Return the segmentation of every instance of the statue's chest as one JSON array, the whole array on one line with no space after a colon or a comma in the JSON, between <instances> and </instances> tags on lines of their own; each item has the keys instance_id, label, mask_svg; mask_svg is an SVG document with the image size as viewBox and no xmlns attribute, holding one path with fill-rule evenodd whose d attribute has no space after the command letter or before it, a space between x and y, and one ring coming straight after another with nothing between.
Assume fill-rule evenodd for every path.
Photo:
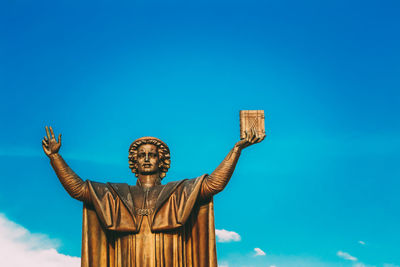
<instances>
[{"instance_id":1,"label":"statue's chest","mask_svg":"<svg viewBox=\"0 0 400 267\"><path fill-rule=\"evenodd\" d=\"M151 188L144 189L144 188L137 186L133 186L131 187L131 191L134 208L137 211L138 215L149 215L145 213L151 213L154 211L156 204L158 198L162 190L163 186L164 185L159 185Z\"/></svg>"}]
</instances>

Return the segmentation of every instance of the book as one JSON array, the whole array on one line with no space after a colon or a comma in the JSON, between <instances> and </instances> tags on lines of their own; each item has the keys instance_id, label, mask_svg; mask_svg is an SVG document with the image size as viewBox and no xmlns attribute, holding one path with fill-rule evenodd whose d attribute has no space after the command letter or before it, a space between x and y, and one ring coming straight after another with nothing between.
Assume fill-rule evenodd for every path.
<instances>
[{"instance_id":1,"label":"book","mask_svg":"<svg viewBox=\"0 0 400 267\"><path fill-rule=\"evenodd\" d=\"M250 133L252 128L256 128L255 129L260 136L264 135L265 133L265 119L264 110L241 110L239 116L240 114L240 139L244 139L246 136L246 130L249 134Z\"/></svg>"}]
</instances>

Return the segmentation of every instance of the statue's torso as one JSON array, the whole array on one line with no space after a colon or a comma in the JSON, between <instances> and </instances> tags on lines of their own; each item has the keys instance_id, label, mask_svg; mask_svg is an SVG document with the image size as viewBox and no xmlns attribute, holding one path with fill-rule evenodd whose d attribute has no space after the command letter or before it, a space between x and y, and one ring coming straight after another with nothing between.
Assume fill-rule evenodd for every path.
<instances>
[{"instance_id":1,"label":"statue's torso","mask_svg":"<svg viewBox=\"0 0 400 267\"><path fill-rule=\"evenodd\" d=\"M216 266L215 249L215 243L209 241L215 240L212 206L212 201L201 205L196 204L200 189L204 176L194 179L177 181L163 185L159 185L146 189L139 185L131 186L124 184L100 184L89 182L92 198L96 204L93 211L88 209L86 219L86 231L84 228L84 239L88 240L83 258L96 262L92 266L111 267L137 267L141 266L152 267L187 266ZM107 257L101 258L105 265L98 264L98 251L106 251ZM101 224L105 228L99 230ZM147 214L144 210L150 210Z\"/></svg>"}]
</instances>

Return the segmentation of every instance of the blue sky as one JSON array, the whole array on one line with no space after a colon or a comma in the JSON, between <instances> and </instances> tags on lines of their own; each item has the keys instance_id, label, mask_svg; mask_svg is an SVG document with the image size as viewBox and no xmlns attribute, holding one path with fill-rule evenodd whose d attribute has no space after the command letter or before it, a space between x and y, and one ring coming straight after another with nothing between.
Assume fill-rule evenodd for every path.
<instances>
[{"instance_id":1,"label":"blue sky","mask_svg":"<svg viewBox=\"0 0 400 267\"><path fill-rule=\"evenodd\" d=\"M0 214L34 234L42 234L56 241L59 254L80 256L81 203L71 199L58 182L41 147L45 125L52 125L57 133L63 133L61 153L70 165L83 179L136 183L128 167L127 151L131 142L141 136L155 136L165 141L171 149L172 163L165 182L211 173L239 138L239 109L264 109L266 114L267 137L265 141L244 151L230 183L224 191L215 197L216 228L237 232L241 240L217 244L220 266L400 266L400 215L400 151L400 65L399 4L395 1L220 1L140 1L132 2L90 1L5 1L0 4L0 86L1 90L0 107L0 164L2 175L0 193ZM255 256L254 248L261 248L267 255Z\"/></svg>"}]
</instances>

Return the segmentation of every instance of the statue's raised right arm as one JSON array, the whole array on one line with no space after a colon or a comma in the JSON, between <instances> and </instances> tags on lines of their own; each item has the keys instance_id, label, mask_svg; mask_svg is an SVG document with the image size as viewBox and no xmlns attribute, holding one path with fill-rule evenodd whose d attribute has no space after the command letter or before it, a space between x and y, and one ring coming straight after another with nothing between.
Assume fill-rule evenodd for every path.
<instances>
[{"instance_id":1,"label":"statue's raised right arm","mask_svg":"<svg viewBox=\"0 0 400 267\"><path fill-rule=\"evenodd\" d=\"M202 185L200 194L200 198L206 199L222 191L225 187L229 181L234 171L242 150L247 147L260 142L266 137L266 135L257 133L256 129L253 127L248 133L246 130L246 137L236 143L226 157L214 171L208 176L204 180Z\"/></svg>"},{"instance_id":2,"label":"statue's raised right arm","mask_svg":"<svg viewBox=\"0 0 400 267\"><path fill-rule=\"evenodd\" d=\"M87 183L82 180L67 164L58 152L61 146L61 133L58 137L58 142L56 139L52 127L46 127L46 132L47 134L42 141L42 146L45 153L50 159L50 162L55 172L63 186L70 195L74 198L78 200L86 202L90 202L90 196L88 187Z\"/></svg>"}]
</instances>

